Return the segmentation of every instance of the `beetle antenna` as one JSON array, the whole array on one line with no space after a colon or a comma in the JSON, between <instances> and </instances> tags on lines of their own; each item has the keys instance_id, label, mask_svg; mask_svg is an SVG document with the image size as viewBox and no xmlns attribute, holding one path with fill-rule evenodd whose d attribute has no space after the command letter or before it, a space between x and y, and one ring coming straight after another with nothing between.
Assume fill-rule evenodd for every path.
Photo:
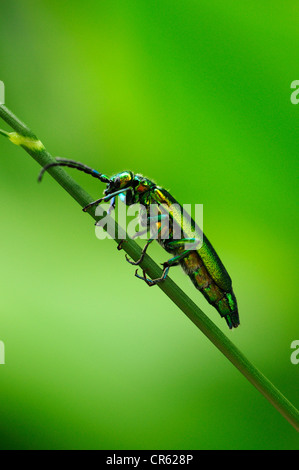
<instances>
[{"instance_id":1,"label":"beetle antenna","mask_svg":"<svg viewBox=\"0 0 299 470\"><path fill-rule=\"evenodd\" d=\"M48 164L43 167L40 173L38 178L38 182L41 182L44 174L50 167L59 166L64 166L76 169L92 176L96 178L105 183L108 183L110 180L106 175L102 174L80 162L68 159L57 157L56 156L56 161Z\"/></svg>"}]
</instances>

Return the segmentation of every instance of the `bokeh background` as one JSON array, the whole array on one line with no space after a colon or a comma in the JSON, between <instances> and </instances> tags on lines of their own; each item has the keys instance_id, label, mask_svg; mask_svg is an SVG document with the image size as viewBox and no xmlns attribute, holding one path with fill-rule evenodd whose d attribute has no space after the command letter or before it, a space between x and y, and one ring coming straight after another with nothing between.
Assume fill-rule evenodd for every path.
<instances>
[{"instance_id":1,"label":"bokeh background","mask_svg":"<svg viewBox=\"0 0 299 470\"><path fill-rule=\"evenodd\" d=\"M6 105L31 127L52 154L80 160L110 175L125 169L140 172L167 188L182 203L204 203L204 228L231 275L240 310L241 327L231 332L178 267L171 275L230 338L294 404L298 406L299 367L290 363L290 343L298 338L298 234L297 211L298 189L298 107L290 103L290 83L299 78L297 1L214 1L134 0L119 1L1 0L0 78L6 84ZM2 139L0 143L1 252L0 279L1 314L0 337L6 348L6 365L0 366L0 448L9 449L298 449L298 434L158 288L151 289L134 278L134 271L112 240L99 241L95 236L93 220L48 176L40 187L36 182L39 166L21 149ZM69 171L95 198L101 196L104 186L86 175ZM160 247L151 246L151 254L158 263L168 259Z\"/></svg>"}]
</instances>

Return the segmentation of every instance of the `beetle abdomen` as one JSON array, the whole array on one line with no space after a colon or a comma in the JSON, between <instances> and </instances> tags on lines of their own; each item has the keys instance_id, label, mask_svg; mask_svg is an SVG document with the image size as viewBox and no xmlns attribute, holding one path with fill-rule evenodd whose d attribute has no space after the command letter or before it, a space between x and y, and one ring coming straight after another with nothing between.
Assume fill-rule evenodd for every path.
<instances>
[{"instance_id":1,"label":"beetle abdomen","mask_svg":"<svg viewBox=\"0 0 299 470\"><path fill-rule=\"evenodd\" d=\"M189 255L184 258L180 261L181 266L188 275L196 288L200 290L209 303L215 307L221 316L225 318L230 329L239 325L239 318L237 304L235 296L232 290L227 291L220 287L211 276L205 266L197 251L193 251L190 251Z\"/></svg>"}]
</instances>

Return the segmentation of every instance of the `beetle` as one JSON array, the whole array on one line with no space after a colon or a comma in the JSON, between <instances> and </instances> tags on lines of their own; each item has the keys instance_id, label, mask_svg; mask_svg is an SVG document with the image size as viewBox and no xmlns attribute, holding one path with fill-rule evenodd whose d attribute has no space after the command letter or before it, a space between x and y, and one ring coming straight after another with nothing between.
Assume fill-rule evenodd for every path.
<instances>
[{"instance_id":1,"label":"beetle","mask_svg":"<svg viewBox=\"0 0 299 470\"><path fill-rule=\"evenodd\" d=\"M110 201L109 214L115 207L116 196L120 198L126 205L140 204L143 209L140 214L141 226L145 227L144 231L139 234L148 232L153 225L156 227L156 233L151 235L142 251L140 259L135 262L126 257L127 261L131 264L137 266L141 263L149 246L154 239L172 256L169 260L163 263L163 271L161 277L156 279L149 279L144 271L142 276L135 272L136 277L146 282L150 287L165 280L171 267L180 265L187 274L195 286L204 296L209 303L215 307L221 317L224 317L230 329L238 327L240 323L236 298L232 288L232 280L216 252L207 238L201 231L192 218L177 212L174 208L181 207L174 197L166 190L147 178L139 174L135 174L130 171L124 171L115 175L110 178L80 162L68 159L57 157L55 161L48 164L41 170L38 181L41 181L45 171L54 166L64 166L80 170L107 184L103 197L89 204L82 210L86 212L90 208L104 202ZM185 228L180 237L174 237L175 226L182 227L183 223ZM152 215L151 209L152 204L157 207L156 215ZM167 228L164 221L168 219Z\"/></svg>"}]
</instances>

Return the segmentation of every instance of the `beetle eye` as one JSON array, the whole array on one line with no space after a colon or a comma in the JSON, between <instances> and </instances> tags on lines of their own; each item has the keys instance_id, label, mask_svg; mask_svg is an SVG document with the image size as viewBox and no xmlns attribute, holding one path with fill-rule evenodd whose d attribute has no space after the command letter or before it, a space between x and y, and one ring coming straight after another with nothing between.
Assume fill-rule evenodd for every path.
<instances>
[{"instance_id":1,"label":"beetle eye","mask_svg":"<svg viewBox=\"0 0 299 470\"><path fill-rule=\"evenodd\" d=\"M113 184L115 188L116 189L120 187L120 183L121 181L119 177L117 177L113 182Z\"/></svg>"},{"instance_id":2,"label":"beetle eye","mask_svg":"<svg viewBox=\"0 0 299 470\"><path fill-rule=\"evenodd\" d=\"M114 177L116 178L111 179L111 182L109 186L109 190L114 190L119 189L121 180L120 179L119 177Z\"/></svg>"}]
</instances>

